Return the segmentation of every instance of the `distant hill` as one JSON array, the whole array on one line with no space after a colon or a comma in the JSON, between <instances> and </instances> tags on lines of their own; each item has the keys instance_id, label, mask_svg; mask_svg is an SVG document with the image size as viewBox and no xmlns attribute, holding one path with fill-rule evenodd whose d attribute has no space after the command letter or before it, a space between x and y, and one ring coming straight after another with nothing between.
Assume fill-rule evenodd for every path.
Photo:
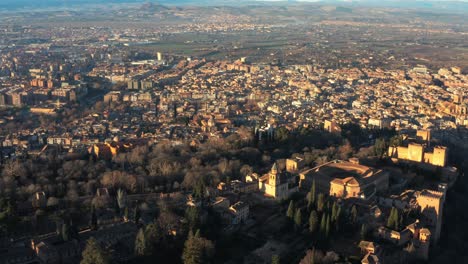
<instances>
[{"instance_id":1,"label":"distant hill","mask_svg":"<svg viewBox=\"0 0 468 264\"><path fill-rule=\"evenodd\" d=\"M10 10L21 9L50 8L63 8L84 7L88 5L102 4L145 3L150 3L149 8L164 8L160 5L169 6L198 5L205 6L228 5L232 6L241 5L251 5L254 3L260 5L295 5L310 4L307 0L303 1L287 0L282 1L264 0L0 0L0 9L6 9ZM350 12L349 8L362 6L369 7L385 7L409 9L420 9L455 12L468 12L468 2L464 1L438 0L427 0L423 1L413 0L317 0L310 0L311 3L318 4L325 3L323 4L338 6L336 11L341 12Z\"/></svg>"}]
</instances>

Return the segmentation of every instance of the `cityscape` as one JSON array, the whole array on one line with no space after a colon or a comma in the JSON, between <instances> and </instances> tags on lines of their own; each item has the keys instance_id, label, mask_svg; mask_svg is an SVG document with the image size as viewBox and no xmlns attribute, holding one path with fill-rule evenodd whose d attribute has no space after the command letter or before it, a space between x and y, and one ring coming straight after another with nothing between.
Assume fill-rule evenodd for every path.
<instances>
[{"instance_id":1,"label":"cityscape","mask_svg":"<svg viewBox=\"0 0 468 264\"><path fill-rule=\"evenodd\" d=\"M6 1L0 4L0 264L48 263L52 264L165 263L185 264L218 263L234 264L399 263L468 263L468 210L468 182L464 174L468 167L468 2L462 1L310 1L215 1L40 0Z\"/></svg>"}]
</instances>

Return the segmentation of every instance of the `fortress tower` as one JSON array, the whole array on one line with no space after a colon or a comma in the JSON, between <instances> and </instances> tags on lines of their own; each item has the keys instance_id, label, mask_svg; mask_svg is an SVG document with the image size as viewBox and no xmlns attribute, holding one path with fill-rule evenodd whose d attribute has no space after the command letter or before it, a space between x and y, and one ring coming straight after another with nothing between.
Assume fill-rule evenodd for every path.
<instances>
[{"instance_id":1,"label":"fortress tower","mask_svg":"<svg viewBox=\"0 0 468 264\"><path fill-rule=\"evenodd\" d=\"M421 211L422 221L427 224L430 228L432 235L432 239L435 244L440 237L441 228L442 224L442 219L443 207L445 200L445 195L441 192L430 190L424 190L417 196L417 202L419 206Z\"/></svg>"},{"instance_id":2,"label":"fortress tower","mask_svg":"<svg viewBox=\"0 0 468 264\"><path fill-rule=\"evenodd\" d=\"M432 158L432 164L436 166L446 167L447 148L438 146L439 147L434 147L434 150Z\"/></svg>"}]
</instances>

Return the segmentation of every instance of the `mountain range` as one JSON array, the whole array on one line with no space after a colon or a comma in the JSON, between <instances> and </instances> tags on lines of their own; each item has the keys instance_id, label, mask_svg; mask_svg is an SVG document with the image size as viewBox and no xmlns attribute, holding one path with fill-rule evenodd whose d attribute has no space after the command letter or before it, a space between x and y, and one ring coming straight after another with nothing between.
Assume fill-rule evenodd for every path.
<instances>
[{"instance_id":1,"label":"mountain range","mask_svg":"<svg viewBox=\"0 0 468 264\"><path fill-rule=\"evenodd\" d=\"M282 5L315 3L356 7L360 6L377 7L407 8L418 9L429 9L462 12L468 12L468 0L455 1L449 0L358 0L285 0L283 1L273 0L185 0L97 0L0 0L0 9L7 10L31 10L45 8L66 8L85 7L90 5L103 4L135 4L148 2L174 6L195 5L209 6L224 5L236 6L237 5L248 5L252 4L261 5Z\"/></svg>"}]
</instances>

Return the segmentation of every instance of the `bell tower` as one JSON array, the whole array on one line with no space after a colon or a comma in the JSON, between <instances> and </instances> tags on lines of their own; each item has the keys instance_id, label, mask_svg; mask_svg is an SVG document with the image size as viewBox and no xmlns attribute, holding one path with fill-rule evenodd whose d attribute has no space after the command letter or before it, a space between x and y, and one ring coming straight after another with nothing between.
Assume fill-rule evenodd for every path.
<instances>
[{"instance_id":1,"label":"bell tower","mask_svg":"<svg viewBox=\"0 0 468 264\"><path fill-rule=\"evenodd\" d=\"M280 176L278 172L278 170L277 163L275 162L272 167L270 173L270 184L275 186L280 184Z\"/></svg>"}]
</instances>

